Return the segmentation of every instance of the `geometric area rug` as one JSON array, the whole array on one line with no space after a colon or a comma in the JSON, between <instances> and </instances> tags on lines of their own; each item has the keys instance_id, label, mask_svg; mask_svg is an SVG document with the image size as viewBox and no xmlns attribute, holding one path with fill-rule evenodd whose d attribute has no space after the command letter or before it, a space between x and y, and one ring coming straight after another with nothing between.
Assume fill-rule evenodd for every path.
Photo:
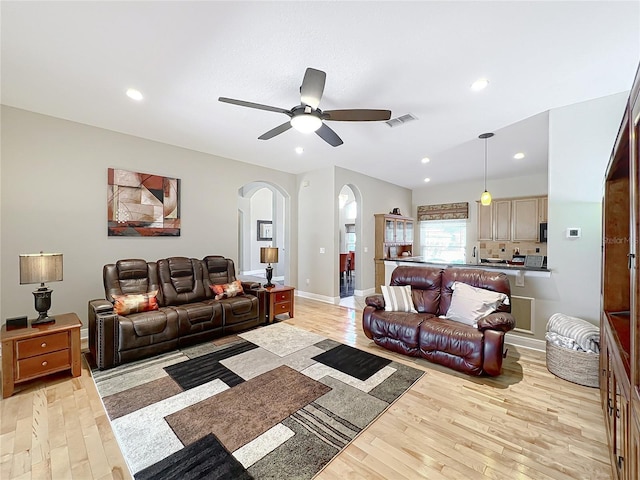
<instances>
[{"instance_id":1,"label":"geometric area rug","mask_svg":"<svg viewBox=\"0 0 640 480\"><path fill-rule=\"evenodd\" d=\"M310 479L423 375L422 371L354 348L284 323L276 323L222 339L185 348L104 371L92 370L93 378L128 466L135 479Z\"/></svg>"}]
</instances>

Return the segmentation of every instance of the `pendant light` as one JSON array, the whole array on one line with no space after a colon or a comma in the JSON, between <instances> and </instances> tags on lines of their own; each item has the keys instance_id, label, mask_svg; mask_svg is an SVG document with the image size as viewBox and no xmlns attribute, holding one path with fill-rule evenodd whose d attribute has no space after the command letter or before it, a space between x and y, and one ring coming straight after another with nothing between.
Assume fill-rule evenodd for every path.
<instances>
[{"instance_id":1,"label":"pendant light","mask_svg":"<svg viewBox=\"0 0 640 480\"><path fill-rule=\"evenodd\" d=\"M480 201L483 206L487 206L491 204L492 198L491 194L487 190L486 184L487 172L488 143L488 139L494 136L494 133L484 133L480 135L479 134L479 138L485 140L485 152L484 175L484 192L482 193Z\"/></svg>"}]
</instances>

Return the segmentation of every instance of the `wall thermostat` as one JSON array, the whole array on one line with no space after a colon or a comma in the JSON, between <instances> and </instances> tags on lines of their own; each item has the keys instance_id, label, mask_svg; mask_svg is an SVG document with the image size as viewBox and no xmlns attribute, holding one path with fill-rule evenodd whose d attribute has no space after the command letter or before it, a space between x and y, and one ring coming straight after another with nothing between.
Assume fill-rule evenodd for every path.
<instances>
[{"instance_id":1,"label":"wall thermostat","mask_svg":"<svg viewBox=\"0 0 640 480\"><path fill-rule=\"evenodd\" d=\"M581 236L581 228L573 227L568 227L566 231L566 237L569 238L580 238Z\"/></svg>"}]
</instances>

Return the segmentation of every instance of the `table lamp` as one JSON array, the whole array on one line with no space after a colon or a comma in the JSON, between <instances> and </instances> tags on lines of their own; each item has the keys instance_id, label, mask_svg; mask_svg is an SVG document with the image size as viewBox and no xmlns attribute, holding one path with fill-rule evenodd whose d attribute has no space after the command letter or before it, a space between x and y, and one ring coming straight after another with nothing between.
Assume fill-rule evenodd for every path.
<instances>
[{"instance_id":1,"label":"table lamp","mask_svg":"<svg viewBox=\"0 0 640 480\"><path fill-rule=\"evenodd\" d=\"M266 276L267 282L263 287L271 287L275 286L271 281L273 273L273 269L271 263L278 263L278 247L261 247L260 252L260 263L268 263L266 270Z\"/></svg>"},{"instance_id":2,"label":"table lamp","mask_svg":"<svg viewBox=\"0 0 640 480\"><path fill-rule=\"evenodd\" d=\"M51 298L52 290L45 286L45 282L63 281L63 255L59 253L45 253L41 252L37 254L20 254L20 284L35 284L40 283L40 287L33 292L35 304L35 308L39 315L37 319L31 321L31 325L45 324L55 322L55 317L49 317L47 313L51 305Z\"/></svg>"}]
</instances>

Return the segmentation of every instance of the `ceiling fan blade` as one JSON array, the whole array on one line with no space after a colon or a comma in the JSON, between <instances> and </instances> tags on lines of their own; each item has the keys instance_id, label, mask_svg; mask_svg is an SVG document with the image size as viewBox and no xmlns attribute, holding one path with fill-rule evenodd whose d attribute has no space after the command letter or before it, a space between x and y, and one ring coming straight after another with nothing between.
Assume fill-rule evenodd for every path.
<instances>
[{"instance_id":1,"label":"ceiling fan blade","mask_svg":"<svg viewBox=\"0 0 640 480\"><path fill-rule=\"evenodd\" d=\"M343 142L339 136L329 127L323 123L321 127L315 133L332 146L336 147L343 144Z\"/></svg>"},{"instance_id":2,"label":"ceiling fan blade","mask_svg":"<svg viewBox=\"0 0 640 480\"><path fill-rule=\"evenodd\" d=\"M291 123L288 121L272 129L260 136L258 139L263 140L267 140L276 136L286 131L291 128Z\"/></svg>"},{"instance_id":3,"label":"ceiling fan blade","mask_svg":"<svg viewBox=\"0 0 640 480\"><path fill-rule=\"evenodd\" d=\"M333 121L383 121L391 119L391 110L361 109L345 109L343 110L329 110L323 112L323 119Z\"/></svg>"},{"instance_id":4,"label":"ceiling fan blade","mask_svg":"<svg viewBox=\"0 0 640 480\"><path fill-rule=\"evenodd\" d=\"M282 108L265 105L251 102L223 97L218 97L220 102L232 104L251 108L269 111L280 113L283 113L289 116L293 116L290 111Z\"/></svg>"},{"instance_id":5,"label":"ceiling fan blade","mask_svg":"<svg viewBox=\"0 0 640 480\"><path fill-rule=\"evenodd\" d=\"M308 105L314 109L317 109L321 100L325 84L326 76L325 72L311 68L307 68L300 88L301 98L301 104Z\"/></svg>"}]
</instances>

